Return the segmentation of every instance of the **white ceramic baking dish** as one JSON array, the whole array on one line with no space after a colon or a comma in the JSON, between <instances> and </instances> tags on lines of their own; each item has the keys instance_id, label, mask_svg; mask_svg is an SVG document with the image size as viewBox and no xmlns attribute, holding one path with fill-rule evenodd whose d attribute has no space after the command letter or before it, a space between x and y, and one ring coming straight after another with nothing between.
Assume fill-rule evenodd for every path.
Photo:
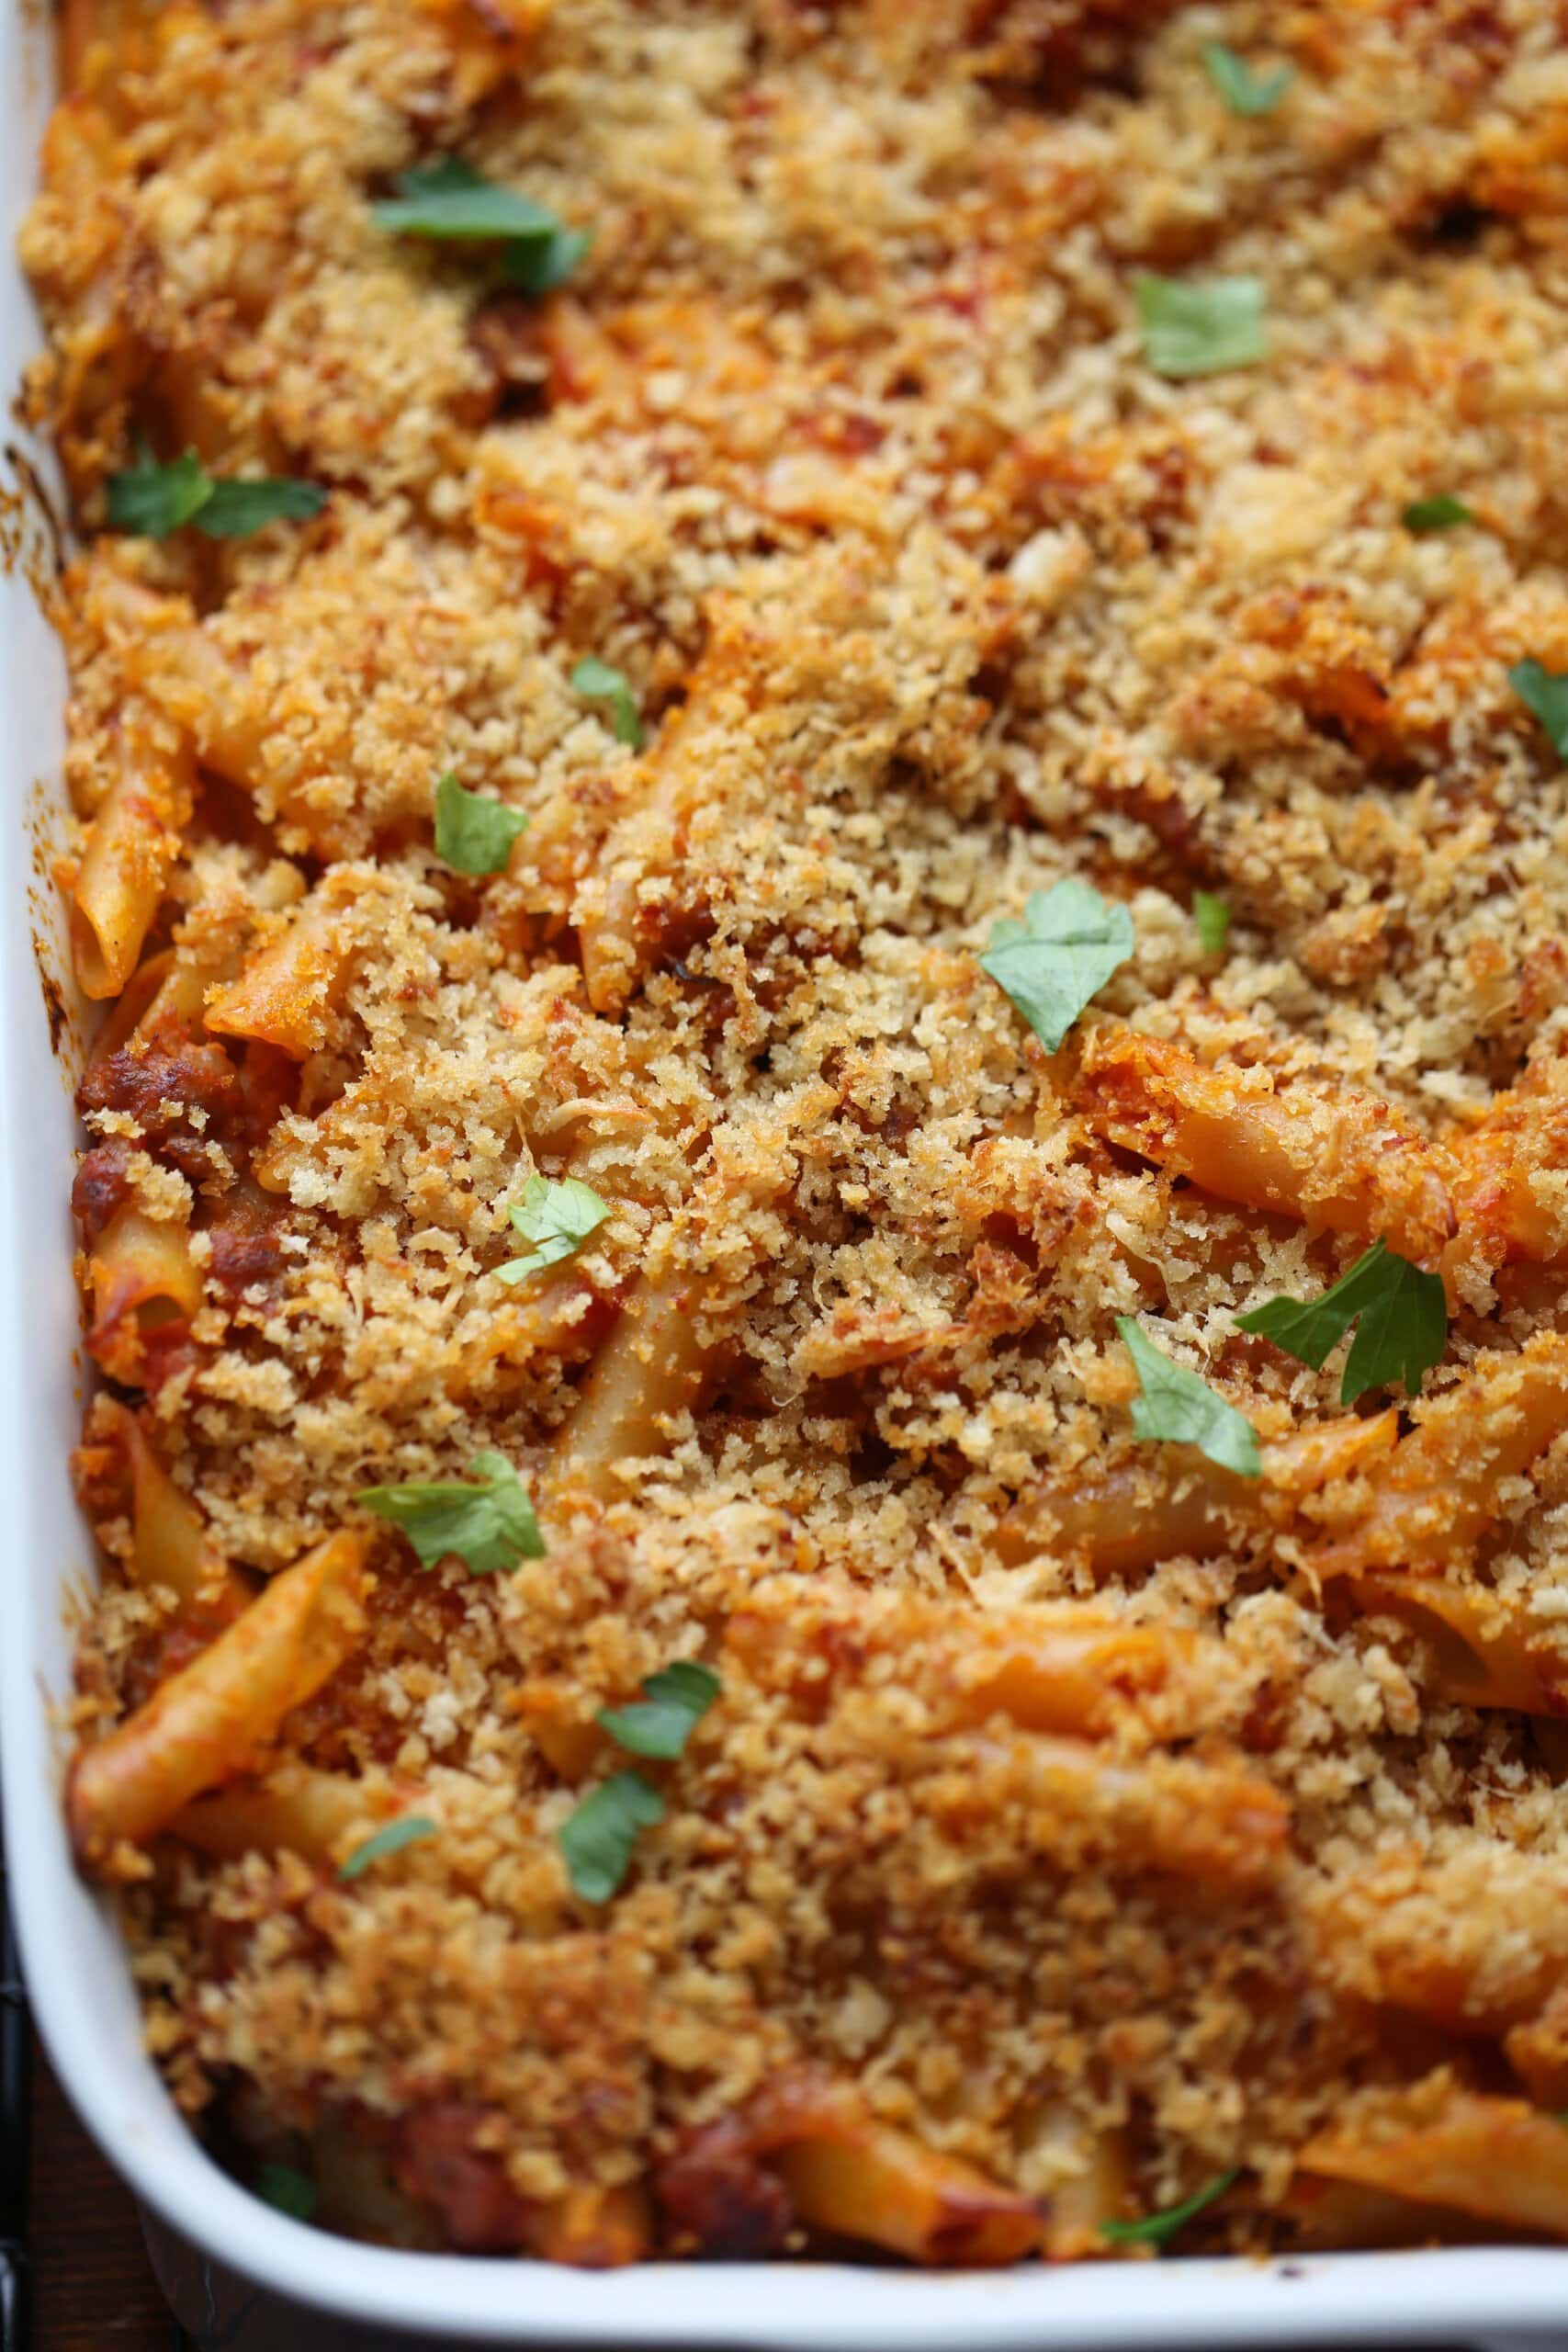
<instances>
[{"instance_id":1,"label":"white ceramic baking dish","mask_svg":"<svg viewBox=\"0 0 1568 2352\"><path fill-rule=\"evenodd\" d=\"M56 2067L82 2117L140 2198L199 2252L281 2294L384 2332L422 2330L447 2343L780 2347L780 2352L1010 2352L1033 2346L1204 2346L1484 2339L1495 2347L1568 2342L1568 2253L1503 2248L1268 2263L1172 2260L959 2277L843 2267L657 2267L593 2277L530 2263L412 2255L363 2246L307 2229L252 2199L210 2161L175 2112L141 2048L135 2002L111 1917L74 1876L59 1819L59 1756L49 1709L69 1688L69 1594L91 1571L91 1545L71 1495L65 1460L78 1423L82 1375L66 1200L72 1169L71 1021L60 1040L61 925L39 857L58 812L62 672L58 651L22 579L0 579L0 1778L22 1950L39 2023ZM48 29L29 0L0 0L0 91L11 93L12 129L0 152L0 380L13 387L38 333L11 252L48 104Z\"/></svg>"}]
</instances>

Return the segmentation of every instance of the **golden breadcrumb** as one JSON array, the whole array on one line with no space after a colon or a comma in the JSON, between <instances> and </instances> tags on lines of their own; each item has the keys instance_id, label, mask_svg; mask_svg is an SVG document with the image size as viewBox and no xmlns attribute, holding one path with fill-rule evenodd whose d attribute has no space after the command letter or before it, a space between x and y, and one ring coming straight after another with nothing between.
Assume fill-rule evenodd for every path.
<instances>
[{"instance_id":1,"label":"golden breadcrumb","mask_svg":"<svg viewBox=\"0 0 1568 2352\"><path fill-rule=\"evenodd\" d=\"M127 709L199 763L196 810L151 936L207 1012L169 1048L113 1028L85 1081L86 1244L125 1204L189 1232L198 1300L162 1323L118 1309L99 1360L229 1569L269 1577L345 1525L375 1539L366 1638L250 1770L351 1781L358 1836L409 1807L438 1830L350 1881L285 1842L218 1854L175 1838L115 1852L151 2046L179 2101L249 2177L259 2155L311 2174L324 2222L403 2242L524 2247L581 2260L831 2244L798 2148L890 2125L995 2187L980 2235L840 2233L942 2260L1109 2252L1095 2214L1136 2218L1239 2174L1180 2243L1265 2246L1510 2224L1416 2171L1406 2205L1324 2186L1359 2116L1378 2145L1471 2095L1568 2101L1562 1874L1568 1857L1568 768L1508 671L1568 672L1568 14L1552 0L102 0L84 17L22 249L51 330L28 399L56 435L84 537L58 597L72 667L69 782L85 827L107 805ZM1235 1317L1326 1287L1380 1235L1448 1283L1448 1349L1414 1408L1398 1384L1341 1406L1342 1348L1314 1372ZM80 1657L83 1730L107 1731L213 1632L141 1573L119 1403L97 1404L79 1465L112 1571ZM705 1657L723 1685L678 1760L642 1766L666 1802L607 1903L575 1893L557 1833L624 1756L593 1724L671 1661ZM995 922L1069 876L1128 908L1135 948L1052 1055L979 963ZM592 237L564 285L536 299L505 283L492 249L389 235L370 209L409 168L455 155ZM547 1551L506 1577L431 1567L354 1498L367 1485L459 1479L481 1451L505 1455L536 1499ZM144 435L159 458L322 484L324 510L237 539L112 530L106 488ZM1139 276L1261 281L1268 348L1253 365L1172 379L1148 364L1136 294ZM1251 1419L1265 1471L1254 1484L1134 1435L1124 1317ZM661 1427L575 1476L590 1365L647 1330L665 1298L695 1333ZM509 1288L510 1211L536 1174L590 1184L610 1213L561 1268ZM231 991L307 908L327 910L333 956L269 1043ZM436 854L432 796L446 772L530 820L504 872L468 877ZM1085 1616L1122 1644L1072 1721L1034 1713L987 1645L1077 1660ZM1233 113L1204 60L1213 42L1290 81L1267 112ZM1224 1128L1227 1104L1278 1107L1277 1175L1258 1190ZM589 655L625 673L645 741L571 684ZM1493 1636L1514 1662L1493 1703L1465 1698ZM1443 494L1470 519L1422 532L1405 508ZM1193 890L1224 899L1229 934L1204 945ZM1458 1596L1467 1637L1399 1577ZM545 2225L586 2190L593 2223Z\"/></svg>"}]
</instances>

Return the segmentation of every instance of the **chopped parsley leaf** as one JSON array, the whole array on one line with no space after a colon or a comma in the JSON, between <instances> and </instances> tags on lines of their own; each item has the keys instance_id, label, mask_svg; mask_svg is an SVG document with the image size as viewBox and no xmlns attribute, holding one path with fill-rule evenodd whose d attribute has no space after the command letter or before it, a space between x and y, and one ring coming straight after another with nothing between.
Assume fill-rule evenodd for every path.
<instances>
[{"instance_id":1,"label":"chopped parsley leaf","mask_svg":"<svg viewBox=\"0 0 1568 2352\"><path fill-rule=\"evenodd\" d=\"M280 2162L266 2162L258 2166L252 2184L256 2196L288 2216L304 2222L312 2218L319 2202L319 2189L310 2177L294 2166Z\"/></svg>"},{"instance_id":2,"label":"chopped parsley leaf","mask_svg":"<svg viewBox=\"0 0 1568 2352\"><path fill-rule=\"evenodd\" d=\"M666 1809L663 1798L638 1772L628 1770L615 1773L581 1801L557 1834L573 1890L582 1900L597 1905L608 1901L623 1883L639 1830L662 1822Z\"/></svg>"},{"instance_id":3,"label":"chopped parsley leaf","mask_svg":"<svg viewBox=\"0 0 1568 2352\"><path fill-rule=\"evenodd\" d=\"M588 699L609 702L612 729L617 741L637 750L642 747L644 733L630 684L621 671L591 655L580 661L570 674L572 690Z\"/></svg>"},{"instance_id":4,"label":"chopped parsley leaf","mask_svg":"<svg viewBox=\"0 0 1568 2352\"><path fill-rule=\"evenodd\" d=\"M194 449L167 464L158 464L143 447L133 469L112 475L107 481L107 516L114 529L161 540L188 523L213 538L248 537L276 520L303 520L317 514L326 503L326 492L314 483L285 477L220 480L209 475Z\"/></svg>"},{"instance_id":5,"label":"chopped parsley leaf","mask_svg":"<svg viewBox=\"0 0 1568 2352\"><path fill-rule=\"evenodd\" d=\"M1151 2244L1162 2249L1186 2223L1225 2193L1239 2176L1239 2166L1219 2176L1188 2199L1173 2207L1133 2222L1107 2222L1100 2225L1100 2236L1119 2244Z\"/></svg>"},{"instance_id":6,"label":"chopped parsley leaf","mask_svg":"<svg viewBox=\"0 0 1568 2352\"><path fill-rule=\"evenodd\" d=\"M1507 674L1516 692L1540 721L1559 755L1568 760L1568 673L1553 673L1534 658L1528 658L1512 666Z\"/></svg>"},{"instance_id":7,"label":"chopped parsley leaf","mask_svg":"<svg viewBox=\"0 0 1568 2352\"><path fill-rule=\"evenodd\" d=\"M667 1760L681 1756L692 1730L721 1691L720 1677L698 1661L681 1660L648 1677L641 1685L642 1699L618 1710L601 1709L594 1720L618 1745L633 1754Z\"/></svg>"},{"instance_id":8,"label":"chopped parsley leaf","mask_svg":"<svg viewBox=\"0 0 1568 2352\"><path fill-rule=\"evenodd\" d=\"M1427 498L1410 502L1403 511L1402 520L1406 528L1416 535L1432 533L1450 526L1472 522L1474 518L1471 509L1459 498L1448 493L1438 493Z\"/></svg>"},{"instance_id":9,"label":"chopped parsley leaf","mask_svg":"<svg viewBox=\"0 0 1568 2352\"><path fill-rule=\"evenodd\" d=\"M565 1260L611 1215L611 1207L586 1183L570 1176L557 1182L536 1174L527 1181L521 1203L511 1207L508 1214L514 1229L535 1247L497 1270L497 1279L513 1285Z\"/></svg>"},{"instance_id":10,"label":"chopped parsley leaf","mask_svg":"<svg viewBox=\"0 0 1568 2352\"><path fill-rule=\"evenodd\" d=\"M337 1878L347 1883L358 1878L375 1862L411 1845L438 1835L438 1825L426 1815L404 1815L389 1822L359 1844L338 1868Z\"/></svg>"},{"instance_id":11,"label":"chopped parsley leaf","mask_svg":"<svg viewBox=\"0 0 1568 2352\"><path fill-rule=\"evenodd\" d=\"M1108 978L1134 953L1134 936L1131 915L1123 903L1107 900L1083 881L1071 876L1029 899L1023 922L1008 918L996 923L979 967L1002 989L1050 1052L1055 1052L1072 1023Z\"/></svg>"},{"instance_id":12,"label":"chopped parsley leaf","mask_svg":"<svg viewBox=\"0 0 1568 2352\"><path fill-rule=\"evenodd\" d=\"M497 1452L476 1454L468 1465L470 1480L378 1486L358 1490L355 1498L364 1508L391 1521L406 1534L422 1566L429 1568L454 1553L464 1561L471 1575L513 1572L525 1557L544 1557L547 1550L531 1501L510 1463Z\"/></svg>"},{"instance_id":13,"label":"chopped parsley leaf","mask_svg":"<svg viewBox=\"0 0 1568 2352\"><path fill-rule=\"evenodd\" d=\"M396 179L397 196L372 204L372 216L378 226L393 233L435 241L493 241L502 244L507 278L529 294L541 294L563 283L582 258L592 242L587 232L569 229L553 212L535 200L491 182L461 158L451 157L405 171Z\"/></svg>"},{"instance_id":14,"label":"chopped parsley leaf","mask_svg":"<svg viewBox=\"0 0 1568 2352\"><path fill-rule=\"evenodd\" d=\"M1342 1377L1340 1401L1348 1406L1366 1391L1401 1379L1410 1396L1417 1394L1426 1372L1440 1362L1447 1343L1448 1312L1443 1281L1394 1252L1380 1238L1329 1289L1313 1301L1280 1296L1237 1319L1240 1329L1265 1337L1315 1372L1354 1322L1358 1327Z\"/></svg>"},{"instance_id":15,"label":"chopped parsley leaf","mask_svg":"<svg viewBox=\"0 0 1568 2352\"><path fill-rule=\"evenodd\" d=\"M505 871L513 844L528 828L529 817L493 798L464 788L450 770L439 779L434 800L434 846L438 856L455 871L478 877Z\"/></svg>"},{"instance_id":16,"label":"chopped parsley leaf","mask_svg":"<svg viewBox=\"0 0 1568 2352\"><path fill-rule=\"evenodd\" d=\"M1293 78L1293 69L1287 64L1259 77L1237 52L1220 41L1210 41L1203 46L1203 63L1211 80L1231 111L1240 117L1256 118L1272 111Z\"/></svg>"},{"instance_id":17,"label":"chopped parsley leaf","mask_svg":"<svg viewBox=\"0 0 1568 2352\"><path fill-rule=\"evenodd\" d=\"M1231 918L1229 907L1222 898L1201 889L1193 891L1192 910L1201 947L1206 955L1223 954L1226 945Z\"/></svg>"},{"instance_id":18,"label":"chopped parsley leaf","mask_svg":"<svg viewBox=\"0 0 1568 2352\"><path fill-rule=\"evenodd\" d=\"M1118 1317L1115 1328L1133 1358L1142 1393L1132 1408L1134 1430L1140 1438L1149 1441L1192 1443L1214 1464L1248 1478L1261 1476L1261 1464L1256 1431L1246 1417L1195 1374L1173 1363L1150 1340L1133 1317Z\"/></svg>"},{"instance_id":19,"label":"chopped parsley leaf","mask_svg":"<svg viewBox=\"0 0 1568 2352\"><path fill-rule=\"evenodd\" d=\"M1178 280L1141 272L1134 284L1146 360L1157 374L1177 379L1203 376L1257 363L1267 355L1267 332L1264 288L1258 277L1244 276L1201 281Z\"/></svg>"}]
</instances>

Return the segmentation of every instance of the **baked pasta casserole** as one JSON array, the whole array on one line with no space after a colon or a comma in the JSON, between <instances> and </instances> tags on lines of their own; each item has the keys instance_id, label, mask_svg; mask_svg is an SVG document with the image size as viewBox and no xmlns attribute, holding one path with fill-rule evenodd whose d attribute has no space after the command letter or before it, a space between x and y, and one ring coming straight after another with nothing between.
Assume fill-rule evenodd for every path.
<instances>
[{"instance_id":1,"label":"baked pasta casserole","mask_svg":"<svg viewBox=\"0 0 1568 2352\"><path fill-rule=\"evenodd\" d=\"M80 1636L67 1810L80 1862L117 1894L157 2065L221 2162L287 2212L384 2243L608 2263L826 2252L955 2266L1568 2233L1568 9L1538 0L64 0L62 85L21 248L49 332L24 402L58 447L73 548L50 592L70 662L68 899L76 982L100 1015L81 1078L80 1275L96 1385L75 1460L107 1570Z\"/></svg>"}]
</instances>

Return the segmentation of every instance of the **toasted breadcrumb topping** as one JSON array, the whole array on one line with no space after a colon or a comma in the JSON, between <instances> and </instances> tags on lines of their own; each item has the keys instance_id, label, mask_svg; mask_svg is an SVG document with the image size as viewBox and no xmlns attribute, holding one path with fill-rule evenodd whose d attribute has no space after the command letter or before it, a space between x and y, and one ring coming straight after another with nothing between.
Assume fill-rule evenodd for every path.
<instances>
[{"instance_id":1,"label":"toasted breadcrumb topping","mask_svg":"<svg viewBox=\"0 0 1568 2352\"><path fill-rule=\"evenodd\" d=\"M1134 2213L1244 2171L1190 2242L1292 2244L1295 2153L1371 2096L1450 2068L1551 2099L1568 2042L1545 2006L1567 1956L1565 1750L1551 1712L1461 1703L1431 1629L1315 1565L1365 1525L1387 1475L1371 1460L1291 1487L1269 1451L1344 1424L1338 1352L1315 1373L1235 1324L1266 1299L1325 1289L1372 1238L1210 1188L1104 1114L1099 1051L1130 1033L1294 1103L1327 1152L1340 1104L1441 1171L1507 1094L1545 1241L1528 1261L1459 1217L1445 1361L1399 1426L1416 1431L1563 1317L1568 1153L1558 1149L1568 984L1568 769L1507 679L1520 659L1567 671L1568 18L1547 0L1230 0L1173 8L1151 0L167 0L57 115L22 248L51 332L28 395L57 436L86 539L59 600L73 666L69 780L84 823L104 804L127 697L196 741L202 787L157 937L209 990L327 890L342 958L299 1057L214 1033L247 1092L98 1089L86 1125L147 1216L193 1219L203 1304L122 1391L224 1562L269 1576L344 1524L375 1535L368 1634L254 1770L324 1769L439 1826L349 1885L292 1851L121 1857L150 2045L182 2106L265 2149L387 2144L411 2116L459 2106L520 2199L642 2181L791 2075L852 2082L876 2118L1047 2204L1115 2134ZM1072 1608L1198 1645L1074 1748L962 1699L987 1639ZM1568 1438L1551 1431L1465 1533L1439 1494L1430 1562L1485 1608L1525 1610L1547 1680L1568 1690ZM621 1758L593 1722L674 1658L722 1672L613 1902L575 1895L556 1833ZM1134 1438L1122 1315L1247 1413L1264 1444L1266 1508L1226 1489L1187 1549L1111 1543L1202 1465ZM707 1350L704 1388L589 1499L556 1476L590 1364L658 1283L678 1285ZM977 963L994 923L1068 875L1130 908L1136 947L1053 1057ZM456 153L592 237L563 288L520 295L485 251L390 236L370 209L408 167ZM506 1577L430 1570L354 1499L367 1484L457 1479L481 1450L504 1453L537 1500L548 1550ZM288 473L331 490L323 514L231 541L113 534L104 495L140 432L222 474ZM1262 281L1269 349L1258 365L1174 381L1145 363L1137 273ZM80 1660L83 1726L103 1729L146 1696L177 1610L112 1569ZM612 1211L566 1264L509 1289L510 1210L536 1174L586 1182ZM434 854L432 796L445 772L531 820L504 873L465 877ZM89 1417L82 1484L110 1562L130 1560L130 1511L101 1405ZM1231 114L1201 62L1212 40L1292 77L1266 116ZM637 752L570 676L587 654L625 673L647 737ZM1417 534L1404 507L1446 492L1473 521ZM1194 888L1230 910L1223 952L1200 941ZM448 2235L417 2199L384 2233ZM265 1222L247 1256L230 1211L243 1195Z\"/></svg>"}]
</instances>

